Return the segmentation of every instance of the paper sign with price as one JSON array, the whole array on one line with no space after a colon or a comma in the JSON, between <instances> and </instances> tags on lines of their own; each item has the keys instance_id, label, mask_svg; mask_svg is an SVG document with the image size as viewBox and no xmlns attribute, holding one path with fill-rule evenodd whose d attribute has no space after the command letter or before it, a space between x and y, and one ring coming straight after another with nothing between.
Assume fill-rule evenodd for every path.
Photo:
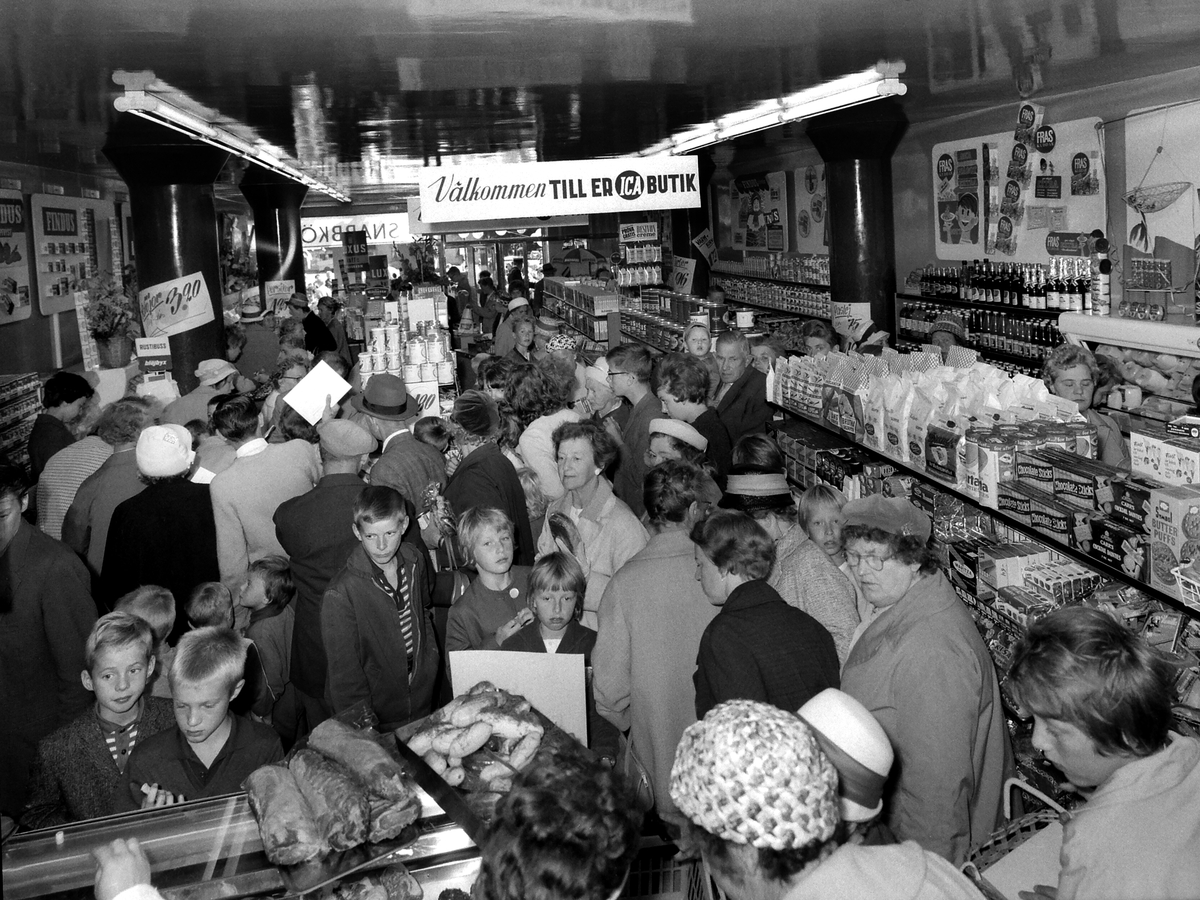
<instances>
[{"instance_id":1,"label":"paper sign with price","mask_svg":"<svg viewBox=\"0 0 1200 900\"><path fill-rule=\"evenodd\" d=\"M710 265L714 264L717 254L717 249L710 229L706 228L693 238L692 244L703 253Z\"/></svg>"},{"instance_id":2,"label":"paper sign with price","mask_svg":"<svg viewBox=\"0 0 1200 900\"><path fill-rule=\"evenodd\" d=\"M183 333L213 321L214 317L213 305L204 279L200 271L189 275L149 287L139 292L139 302L144 332L147 337L168 336Z\"/></svg>"},{"instance_id":3,"label":"paper sign with price","mask_svg":"<svg viewBox=\"0 0 1200 900\"><path fill-rule=\"evenodd\" d=\"M674 270L671 285L672 289L678 292L687 294L691 292L696 264L694 259L682 257L676 257L674 261Z\"/></svg>"},{"instance_id":4,"label":"paper sign with price","mask_svg":"<svg viewBox=\"0 0 1200 900\"><path fill-rule=\"evenodd\" d=\"M841 302L833 302L832 307L832 324L835 332L857 341L872 323L870 311L870 303L864 302L857 303Z\"/></svg>"}]
</instances>

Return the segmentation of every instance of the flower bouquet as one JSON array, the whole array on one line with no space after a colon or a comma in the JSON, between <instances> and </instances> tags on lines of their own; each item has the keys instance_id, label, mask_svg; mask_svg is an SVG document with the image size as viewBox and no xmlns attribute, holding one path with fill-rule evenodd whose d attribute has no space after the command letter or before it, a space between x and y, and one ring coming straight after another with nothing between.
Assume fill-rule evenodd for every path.
<instances>
[{"instance_id":1,"label":"flower bouquet","mask_svg":"<svg viewBox=\"0 0 1200 900\"><path fill-rule=\"evenodd\" d=\"M139 310L136 298L129 290L118 285L108 273L102 273L82 282L88 298L86 310L86 320L89 332L96 341L102 365L109 368L119 368L127 364L132 350L133 339L142 335Z\"/></svg>"}]
</instances>

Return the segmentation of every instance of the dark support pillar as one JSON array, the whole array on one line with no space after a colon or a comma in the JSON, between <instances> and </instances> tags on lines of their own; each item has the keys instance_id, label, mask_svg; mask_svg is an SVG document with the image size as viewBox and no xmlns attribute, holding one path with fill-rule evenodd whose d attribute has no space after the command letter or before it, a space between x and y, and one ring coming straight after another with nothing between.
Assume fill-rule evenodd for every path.
<instances>
[{"instance_id":1,"label":"dark support pillar","mask_svg":"<svg viewBox=\"0 0 1200 900\"><path fill-rule=\"evenodd\" d=\"M300 209L308 189L305 185L253 164L247 170L240 183L240 189L252 208L254 220L256 255L261 301L266 304L266 283L270 281L291 281L294 285L294 290L303 292L305 288L304 267Z\"/></svg>"},{"instance_id":2,"label":"dark support pillar","mask_svg":"<svg viewBox=\"0 0 1200 900\"><path fill-rule=\"evenodd\" d=\"M213 321L170 337L174 377L182 394L198 385L194 373L200 360L225 356L218 232L212 185L230 154L128 113L119 116L102 151L128 185L139 289L144 289L200 272L212 303Z\"/></svg>"},{"instance_id":3,"label":"dark support pillar","mask_svg":"<svg viewBox=\"0 0 1200 900\"><path fill-rule=\"evenodd\" d=\"M830 242L831 289L835 302L869 303L872 318L879 329L891 331L895 284L895 258L890 158L907 124L902 108L895 101L883 100L810 119L805 130L825 162Z\"/></svg>"}]
</instances>

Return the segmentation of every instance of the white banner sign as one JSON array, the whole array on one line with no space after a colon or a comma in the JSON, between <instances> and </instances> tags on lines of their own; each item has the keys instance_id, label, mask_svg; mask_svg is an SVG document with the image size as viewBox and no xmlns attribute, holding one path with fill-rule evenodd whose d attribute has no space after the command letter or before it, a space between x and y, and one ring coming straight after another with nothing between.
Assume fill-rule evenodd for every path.
<instances>
[{"instance_id":1,"label":"white banner sign","mask_svg":"<svg viewBox=\"0 0 1200 900\"><path fill-rule=\"evenodd\" d=\"M588 226L587 215L576 215L499 219L479 221L449 222L441 222L434 224L424 220L420 200L416 198L408 198L408 227L411 235L418 236L437 234L467 234L479 232L509 232L552 227Z\"/></svg>"},{"instance_id":2,"label":"white banner sign","mask_svg":"<svg viewBox=\"0 0 1200 900\"><path fill-rule=\"evenodd\" d=\"M679 293L690 294L696 267L696 263L694 259L676 256L674 262L674 269L671 284L671 289Z\"/></svg>"},{"instance_id":3,"label":"white banner sign","mask_svg":"<svg viewBox=\"0 0 1200 900\"><path fill-rule=\"evenodd\" d=\"M699 207L701 203L697 158L693 156L666 156L470 166L422 168L419 185L423 220L430 222L471 222L516 217L598 213Z\"/></svg>"},{"instance_id":4,"label":"white banner sign","mask_svg":"<svg viewBox=\"0 0 1200 900\"><path fill-rule=\"evenodd\" d=\"M619 225L619 239L621 243L658 240L658 222L646 222L644 223L628 223Z\"/></svg>"},{"instance_id":5,"label":"white banner sign","mask_svg":"<svg viewBox=\"0 0 1200 900\"><path fill-rule=\"evenodd\" d=\"M342 232L347 231L366 231L368 244L375 244L399 242L407 243L410 236L407 216L403 213L302 218L301 237L305 248L320 246L342 248Z\"/></svg>"},{"instance_id":6,"label":"white banner sign","mask_svg":"<svg viewBox=\"0 0 1200 900\"><path fill-rule=\"evenodd\" d=\"M214 317L212 302L203 276L199 271L189 275L149 287L139 292L139 302L144 332L147 337L169 336L186 332L213 321Z\"/></svg>"}]
</instances>

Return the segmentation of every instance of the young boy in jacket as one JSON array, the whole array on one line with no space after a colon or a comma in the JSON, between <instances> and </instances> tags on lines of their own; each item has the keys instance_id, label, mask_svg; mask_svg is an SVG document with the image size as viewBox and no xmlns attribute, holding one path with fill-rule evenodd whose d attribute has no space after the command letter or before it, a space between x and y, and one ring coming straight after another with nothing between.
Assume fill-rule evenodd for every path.
<instances>
[{"instance_id":1,"label":"young boy in jacket","mask_svg":"<svg viewBox=\"0 0 1200 900\"><path fill-rule=\"evenodd\" d=\"M95 694L95 706L40 741L32 775L32 791L21 822L26 829L42 828L112 814L112 797L135 745L175 724L170 701L148 695L147 682L155 668L154 637L148 622L128 612L114 612L99 618L85 646L86 667L80 675L84 687Z\"/></svg>"},{"instance_id":2,"label":"young boy in jacket","mask_svg":"<svg viewBox=\"0 0 1200 900\"><path fill-rule=\"evenodd\" d=\"M1151 900L1200 897L1200 740L1170 733L1174 671L1143 639L1100 609L1077 605L1060 608L1030 626L1015 654L1007 683L1034 720L1033 745L1066 776L1068 782L1088 795L1088 802L1074 811L1064 826L1057 900L1100 900L1135 897Z\"/></svg>"},{"instance_id":3,"label":"young boy in jacket","mask_svg":"<svg viewBox=\"0 0 1200 900\"><path fill-rule=\"evenodd\" d=\"M411 545L400 543L408 524L403 495L388 486L365 486L353 508L353 531L360 545L351 552L344 568L332 579L323 597L321 625L328 661L327 698L335 715L363 703L377 717L381 728L391 729L430 714L440 657L434 636L424 559Z\"/></svg>"}]
</instances>

